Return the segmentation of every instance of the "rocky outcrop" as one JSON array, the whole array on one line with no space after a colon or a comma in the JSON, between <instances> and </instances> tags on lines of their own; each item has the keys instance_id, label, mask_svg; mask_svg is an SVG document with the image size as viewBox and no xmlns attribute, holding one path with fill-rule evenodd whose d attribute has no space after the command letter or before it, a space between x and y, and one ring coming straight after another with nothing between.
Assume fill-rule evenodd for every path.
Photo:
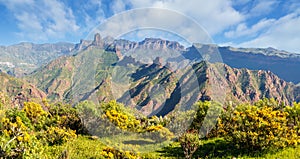
<instances>
[{"instance_id":1,"label":"rocky outcrop","mask_svg":"<svg viewBox=\"0 0 300 159\"><path fill-rule=\"evenodd\" d=\"M98 33L97 32L94 36L94 39L91 45L94 46L101 48L103 48L104 44L104 42L100 34Z\"/></svg>"},{"instance_id":2,"label":"rocky outcrop","mask_svg":"<svg viewBox=\"0 0 300 159\"><path fill-rule=\"evenodd\" d=\"M217 74L223 74L226 76L220 76L218 82L215 80L211 80L211 83L215 85L218 83L226 90L226 101L230 100L236 102L251 102L256 101L263 98L274 98L281 102L288 104L292 104L291 102L296 100L294 93L296 88L294 84L284 81L270 71L256 70L240 69L232 68L225 64L210 64L211 68L207 74L213 74L213 72L217 72Z\"/></svg>"},{"instance_id":3,"label":"rocky outcrop","mask_svg":"<svg viewBox=\"0 0 300 159\"><path fill-rule=\"evenodd\" d=\"M32 84L30 84L20 79L15 78L4 73L0 73L0 78L1 82L0 87L0 94L2 94L2 96L6 96L10 98L10 103L12 106L21 107L23 106L24 102L31 101L41 102L42 100L43 99L47 97L45 93Z\"/></svg>"}]
</instances>

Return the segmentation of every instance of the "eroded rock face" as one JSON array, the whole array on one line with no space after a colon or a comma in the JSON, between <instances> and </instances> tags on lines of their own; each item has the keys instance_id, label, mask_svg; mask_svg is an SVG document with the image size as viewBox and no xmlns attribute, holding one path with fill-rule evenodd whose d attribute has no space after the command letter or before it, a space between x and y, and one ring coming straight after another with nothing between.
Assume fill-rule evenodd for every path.
<instances>
[{"instance_id":1,"label":"eroded rock face","mask_svg":"<svg viewBox=\"0 0 300 159\"><path fill-rule=\"evenodd\" d=\"M8 104L14 106L18 107L22 107L24 103L24 102L31 101L41 102L42 100L43 99L47 97L47 95L42 91L32 84L30 84L20 79L18 79L4 73L0 73L0 78L1 82L0 87L0 93L3 96L9 97L8 103L9 100L10 104Z\"/></svg>"},{"instance_id":2,"label":"eroded rock face","mask_svg":"<svg viewBox=\"0 0 300 159\"><path fill-rule=\"evenodd\" d=\"M294 92L296 87L291 83L286 82L271 72L270 71L256 70L240 69L232 68L227 65L223 64L216 64L211 67L217 72L225 74L225 77L219 79L227 92L227 97L226 95L227 100L239 101L246 102L253 102L263 98L274 98L278 100L287 104L291 104L291 100L292 101L296 100L293 92ZM214 80L211 81L216 84Z\"/></svg>"}]
</instances>

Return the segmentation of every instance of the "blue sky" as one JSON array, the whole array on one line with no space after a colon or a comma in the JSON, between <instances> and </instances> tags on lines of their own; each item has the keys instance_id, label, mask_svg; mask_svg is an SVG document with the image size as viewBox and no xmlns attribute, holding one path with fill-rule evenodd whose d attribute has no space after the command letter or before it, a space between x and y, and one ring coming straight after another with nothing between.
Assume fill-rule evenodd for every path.
<instances>
[{"instance_id":1,"label":"blue sky","mask_svg":"<svg viewBox=\"0 0 300 159\"><path fill-rule=\"evenodd\" d=\"M76 43L87 36L92 29L106 22L108 18L133 9L149 7L166 9L175 11L197 22L207 33L212 38L213 42L222 45L229 45L239 47L272 47L283 50L300 53L300 1L296 0L213 0L209 1L205 0L137 0L91 0L87 1L83 0L15 0L0 0L0 45L6 45L15 44L24 41L39 43L56 42L64 41ZM169 16L170 24L175 17ZM143 19L148 19L147 15L143 15ZM122 26L122 24L127 22L120 21L119 25ZM181 25L175 26L180 27Z\"/></svg>"}]
</instances>

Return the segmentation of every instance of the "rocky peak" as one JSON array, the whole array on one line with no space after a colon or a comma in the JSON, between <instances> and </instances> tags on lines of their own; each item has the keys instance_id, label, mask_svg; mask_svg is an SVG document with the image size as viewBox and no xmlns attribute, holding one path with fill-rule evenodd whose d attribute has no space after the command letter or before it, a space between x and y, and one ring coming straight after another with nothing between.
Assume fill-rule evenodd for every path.
<instances>
[{"instance_id":1,"label":"rocky peak","mask_svg":"<svg viewBox=\"0 0 300 159\"><path fill-rule=\"evenodd\" d=\"M93 39L92 45L95 46L103 48L104 44L104 43L103 39L102 39L100 34L98 33L97 32L94 36L94 41Z\"/></svg>"}]
</instances>

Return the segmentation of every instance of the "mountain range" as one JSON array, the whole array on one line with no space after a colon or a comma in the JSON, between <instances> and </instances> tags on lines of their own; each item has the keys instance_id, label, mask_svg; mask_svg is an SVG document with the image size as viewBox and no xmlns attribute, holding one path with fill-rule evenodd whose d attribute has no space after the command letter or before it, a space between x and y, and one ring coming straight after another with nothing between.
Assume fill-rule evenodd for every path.
<instances>
[{"instance_id":1,"label":"mountain range","mask_svg":"<svg viewBox=\"0 0 300 159\"><path fill-rule=\"evenodd\" d=\"M11 75L19 77L27 74L33 71L38 68L42 65L47 63L61 56L71 54L74 47L74 44L64 42L51 44L37 44L25 42L14 45L8 46L0 46L0 69L4 72L6 72Z\"/></svg>"},{"instance_id":2,"label":"mountain range","mask_svg":"<svg viewBox=\"0 0 300 159\"><path fill-rule=\"evenodd\" d=\"M195 102L199 100L208 100L231 101L235 103L248 101L252 102L264 98L274 98L282 102L290 104L294 101L300 101L300 89L295 83L300 83L300 73L297 69L300 64L300 55L269 48L264 49L254 48L249 49L245 48L221 47L211 44L194 44L187 49L178 42L154 38L147 38L140 42L134 42L127 40L108 37L103 38L97 33L93 40L81 40L79 44L60 43L52 44L37 44L25 43L0 48L0 55L7 58L1 58L3 65L0 65L2 71L12 75L11 77L1 72L0 76L21 81L30 86L31 93L22 93L29 97L33 96L46 97L52 100L58 100L73 103L88 99L102 101L114 99L138 110L147 115L164 115L175 109L188 109ZM1 91L9 95L13 94L11 90L12 85L5 84L1 86ZM17 64L19 59L27 65ZM33 55L25 58L20 57L26 54ZM21 52L24 47L28 49ZM23 90L16 90L15 93Z\"/></svg>"}]
</instances>

